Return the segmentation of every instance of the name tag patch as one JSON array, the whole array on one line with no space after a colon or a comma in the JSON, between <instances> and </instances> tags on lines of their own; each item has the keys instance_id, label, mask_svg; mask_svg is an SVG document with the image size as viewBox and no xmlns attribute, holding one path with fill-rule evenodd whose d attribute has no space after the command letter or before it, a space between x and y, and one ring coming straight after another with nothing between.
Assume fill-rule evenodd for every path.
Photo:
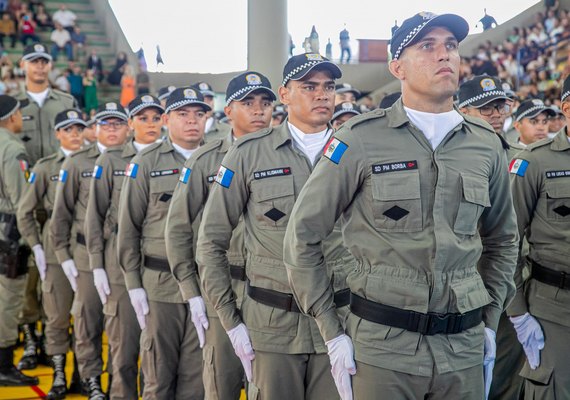
<instances>
[{"instance_id":1,"label":"name tag patch","mask_svg":"<svg viewBox=\"0 0 570 400\"><path fill-rule=\"evenodd\" d=\"M113 176L124 176L126 175L126 171L122 170L114 170L113 172Z\"/></svg>"},{"instance_id":2,"label":"name tag patch","mask_svg":"<svg viewBox=\"0 0 570 400\"><path fill-rule=\"evenodd\" d=\"M282 168L276 168L267 170L259 171L254 172L253 175L255 180L273 177L291 175L291 168L289 167L284 167Z\"/></svg>"},{"instance_id":3,"label":"name tag patch","mask_svg":"<svg viewBox=\"0 0 570 400\"><path fill-rule=\"evenodd\" d=\"M49 177L49 180L52 181L58 181L59 179L59 175L53 175Z\"/></svg>"},{"instance_id":4,"label":"name tag patch","mask_svg":"<svg viewBox=\"0 0 570 400\"><path fill-rule=\"evenodd\" d=\"M169 176L177 174L181 171L180 170L176 168L177 169L171 169L155 171L151 171L150 173L150 177L158 177Z\"/></svg>"},{"instance_id":5,"label":"name tag patch","mask_svg":"<svg viewBox=\"0 0 570 400\"><path fill-rule=\"evenodd\" d=\"M561 170L559 171L547 171L546 174L546 178L550 178L549 179L553 178L570 177L570 170Z\"/></svg>"},{"instance_id":6,"label":"name tag patch","mask_svg":"<svg viewBox=\"0 0 570 400\"><path fill-rule=\"evenodd\" d=\"M391 163L377 164L372 165L372 174L379 174L383 173L400 171L411 170L418 170L417 160L411 161L400 161Z\"/></svg>"},{"instance_id":7,"label":"name tag patch","mask_svg":"<svg viewBox=\"0 0 570 400\"><path fill-rule=\"evenodd\" d=\"M81 172L81 176L82 178L86 178L93 177L93 170L89 171L85 171Z\"/></svg>"},{"instance_id":8,"label":"name tag patch","mask_svg":"<svg viewBox=\"0 0 570 400\"><path fill-rule=\"evenodd\" d=\"M207 181L208 183L212 183L214 182L217 175L215 174L213 175L207 176Z\"/></svg>"}]
</instances>

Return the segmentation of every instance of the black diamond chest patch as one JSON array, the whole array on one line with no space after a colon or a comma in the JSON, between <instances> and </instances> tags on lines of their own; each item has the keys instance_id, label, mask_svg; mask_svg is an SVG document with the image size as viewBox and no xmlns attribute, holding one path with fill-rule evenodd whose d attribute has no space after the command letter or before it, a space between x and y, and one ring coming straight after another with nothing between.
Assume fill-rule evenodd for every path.
<instances>
[{"instance_id":1,"label":"black diamond chest patch","mask_svg":"<svg viewBox=\"0 0 570 400\"><path fill-rule=\"evenodd\" d=\"M167 193L163 193L159 198L159 201L163 202L167 202L172 198L172 194Z\"/></svg>"},{"instance_id":2,"label":"black diamond chest patch","mask_svg":"<svg viewBox=\"0 0 570 400\"><path fill-rule=\"evenodd\" d=\"M553 211L562 216L563 217L570 215L570 207L566 206L567 205L563 205L553 209Z\"/></svg>"},{"instance_id":3,"label":"black diamond chest patch","mask_svg":"<svg viewBox=\"0 0 570 400\"><path fill-rule=\"evenodd\" d=\"M398 206L394 206L386 211L382 214L389 218L393 220L397 221L409 214L409 211L402 208Z\"/></svg>"},{"instance_id":4,"label":"black diamond chest patch","mask_svg":"<svg viewBox=\"0 0 570 400\"><path fill-rule=\"evenodd\" d=\"M285 216L286 214L279 210L275 208L272 208L272 209L265 213L264 215L275 222L276 222Z\"/></svg>"}]
</instances>

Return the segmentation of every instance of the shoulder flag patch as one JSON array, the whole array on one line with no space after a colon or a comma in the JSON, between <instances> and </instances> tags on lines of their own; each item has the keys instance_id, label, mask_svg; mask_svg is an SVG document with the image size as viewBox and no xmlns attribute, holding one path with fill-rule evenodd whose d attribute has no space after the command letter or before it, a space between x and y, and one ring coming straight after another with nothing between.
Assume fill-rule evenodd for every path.
<instances>
[{"instance_id":1,"label":"shoulder flag patch","mask_svg":"<svg viewBox=\"0 0 570 400\"><path fill-rule=\"evenodd\" d=\"M524 177L526 171L528 167L529 163L527 160L519 159L513 159L510 164L509 167L509 171L511 174L515 174L519 176Z\"/></svg>"},{"instance_id":2,"label":"shoulder flag patch","mask_svg":"<svg viewBox=\"0 0 570 400\"><path fill-rule=\"evenodd\" d=\"M229 188L233 177L235 172L221 165L216 176L215 181L222 186L226 188Z\"/></svg>"},{"instance_id":3,"label":"shoulder flag patch","mask_svg":"<svg viewBox=\"0 0 570 400\"><path fill-rule=\"evenodd\" d=\"M30 183L30 184L35 182L36 177L36 173L34 172L32 172L29 177L28 179L28 183Z\"/></svg>"},{"instance_id":4,"label":"shoulder flag patch","mask_svg":"<svg viewBox=\"0 0 570 400\"><path fill-rule=\"evenodd\" d=\"M67 179L68 175L68 171L63 169L61 169L59 173L59 181L63 183L65 183Z\"/></svg>"},{"instance_id":5,"label":"shoulder flag patch","mask_svg":"<svg viewBox=\"0 0 570 400\"><path fill-rule=\"evenodd\" d=\"M138 171L138 164L134 163L129 163L126 170L126 176L133 178L133 179L137 177L136 176Z\"/></svg>"},{"instance_id":6,"label":"shoulder flag patch","mask_svg":"<svg viewBox=\"0 0 570 400\"><path fill-rule=\"evenodd\" d=\"M179 181L185 184L187 184L190 176L191 174L191 169L186 167L183 167L182 171L179 177Z\"/></svg>"},{"instance_id":7,"label":"shoulder flag patch","mask_svg":"<svg viewBox=\"0 0 570 400\"><path fill-rule=\"evenodd\" d=\"M338 139L333 137L329 142L324 151L324 156L336 164L340 164L339 163L344 153L348 149L348 145Z\"/></svg>"},{"instance_id":8,"label":"shoulder flag patch","mask_svg":"<svg viewBox=\"0 0 570 400\"><path fill-rule=\"evenodd\" d=\"M103 171L103 167L99 165L95 165L93 172L93 178L98 179L100 179L102 175Z\"/></svg>"}]
</instances>

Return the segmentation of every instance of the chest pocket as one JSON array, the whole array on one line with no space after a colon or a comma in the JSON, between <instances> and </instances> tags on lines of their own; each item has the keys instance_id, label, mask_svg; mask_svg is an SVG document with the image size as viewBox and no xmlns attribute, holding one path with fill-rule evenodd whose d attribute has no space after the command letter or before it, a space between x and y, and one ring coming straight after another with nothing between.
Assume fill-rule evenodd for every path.
<instances>
[{"instance_id":1,"label":"chest pocket","mask_svg":"<svg viewBox=\"0 0 570 400\"><path fill-rule=\"evenodd\" d=\"M401 171L376 175L372 175L371 183L372 197L372 206L376 229L383 232L411 232L420 231L423 227L419 170L412 170L410 171Z\"/></svg>"},{"instance_id":2,"label":"chest pocket","mask_svg":"<svg viewBox=\"0 0 570 400\"><path fill-rule=\"evenodd\" d=\"M150 196L149 201L153 208L160 209L164 208L167 210L170 204L170 201L173 195L173 192L176 185L178 178L177 173L176 175L161 177L150 177Z\"/></svg>"},{"instance_id":3,"label":"chest pocket","mask_svg":"<svg viewBox=\"0 0 570 400\"><path fill-rule=\"evenodd\" d=\"M468 235L474 235L477 230L477 225L480 217L485 207L490 207L488 180L483 178L462 174L461 179L462 194L454 226L454 232L459 234Z\"/></svg>"},{"instance_id":4,"label":"chest pocket","mask_svg":"<svg viewBox=\"0 0 570 400\"><path fill-rule=\"evenodd\" d=\"M259 228L269 230L285 230L295 201L295 196L293 180L293 176L283 176L283 177L264 179L252 182L251 187L251 207Z\"/></svg>"},{"instance_id":5,"label":"chest pocket","mask_svg":"<svg viewBox=\"0 0 570 400\"><path fill-rule=\"evenodd\" d=\"M560 182L553 183L546 186L546 208L547 206L546 214L548 220L557 221L570 221L570 182L568 179L562 178Z\"/></svg>"}]
</instances>

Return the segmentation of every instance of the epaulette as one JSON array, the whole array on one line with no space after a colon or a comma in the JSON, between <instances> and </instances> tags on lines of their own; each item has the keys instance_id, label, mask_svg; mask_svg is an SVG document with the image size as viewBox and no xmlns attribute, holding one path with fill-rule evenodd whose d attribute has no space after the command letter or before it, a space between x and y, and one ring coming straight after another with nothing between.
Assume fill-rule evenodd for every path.
<instances>
[{"instance_id":1,"label":"epaulette","mask_svg":"<svg viewBox=\"0 0 570 400\"><path fill-rule=\"evenodd\" d=\"M51 154L38 160L35 165L37 165L36 166L47 162L48 161L55 159L58 155L57 151L56 153Z\"/></svg>"},{"instance_id":2,"label":"epaulette","mask_svg":"<svg viewBox=\"0 0 570 400\"><path fill-rule=\"evenodd\" d=\"M207 142L196 150L192 155L191 158L195 160L196 160L203 156L203 155L208 153L220 147L226 139L223 139L219 138L221 139L216 139L210 142Z\"/></svg>"},{"instance_id":3,"label":"epaulette","mask_svg":"<svg viewBox=\"0 0 570 400\"><path fill-rule=\"evenodd\" d=\"M238 147L244 144L244 143L264 137L268 135L273 131L273 127L267 127L256 132L245 135L238 139L234 142L234 146Z\"/></svg>"},{"instance_id":4,"label":"epaulette","mask_svg":"<svg viewBox=\"0 0 570 400\"><path fill-rule=\"evenodd\" d=\"M164 144L166 140L166 139L159 142L154 143L140 151L138 154L143 155L144 155L158 148Z\"/></svg>"},{"instance_id":5,"label":"epaulette","mask_svg":"<svg viewBox=\"0 0 570 400\"><path fill-rule=\"evenodd\" d=\"M77 150L71 153L71 154L68 156L72 158L84 153L85 153L91 150L92 146L96 146L95 142L94 144L92 144Z\"/></svg>"},{"instance_id":6,"label":"epaulette","mask_svg":"<svg viewBox=\"0 0 570 400\"><path fill-rule=\"evenodd\" d=\"M120 152L122 152L124 149L124 145L120 145L116 146L110 147L106 149L105 153Z\"/></svg>"},{"instance_id":7,"label":"epaulette","mask_svg":"<svg viewBox=\"0 0 570 400\"><path fill-rule=\"evenodd\" d=\"M369 112L360 115L354 116L344 123L344 126L349 129L357 125L370 120L385 117L386 113L385 109L379 108Z\"/></svg>"},{"instance_id":8,"label":"epaulette","mask_svg":"<svg viewBox=\"0 0 570 400\"><path fill-rule=\"evenodd\" d=\"M53 89L52 87L52 92L53 92L58 95L58 96L67 98L73 102L75 102L75 98L70 94L59 90L57 89Z\"/></svg>"},{"instance_id":9,"label":"epaulette","mask_svg":"<svg viewBox=\"0 0 570 400\"><path fill-rule=\"evenodd\" d=\"M532 152L532 151L550 144L553 142L554 138L545 138L543 139L538 141L531 144L527 146L527 150Z\"/></svg>"},{"instance_id":10,"label":"epaulette","mask_svg":"<svg viewBox=\"0 0 570 400\"><path fill-rule=\"evenodd\" d=\"M463 114L462 115L466 122L476 125L479 127L483 128L487 131L491 133L492 135L496 135L496 134L492 127L485 121L480 118L473 117L469 115Z\"/></svg>"}]
</instances>

